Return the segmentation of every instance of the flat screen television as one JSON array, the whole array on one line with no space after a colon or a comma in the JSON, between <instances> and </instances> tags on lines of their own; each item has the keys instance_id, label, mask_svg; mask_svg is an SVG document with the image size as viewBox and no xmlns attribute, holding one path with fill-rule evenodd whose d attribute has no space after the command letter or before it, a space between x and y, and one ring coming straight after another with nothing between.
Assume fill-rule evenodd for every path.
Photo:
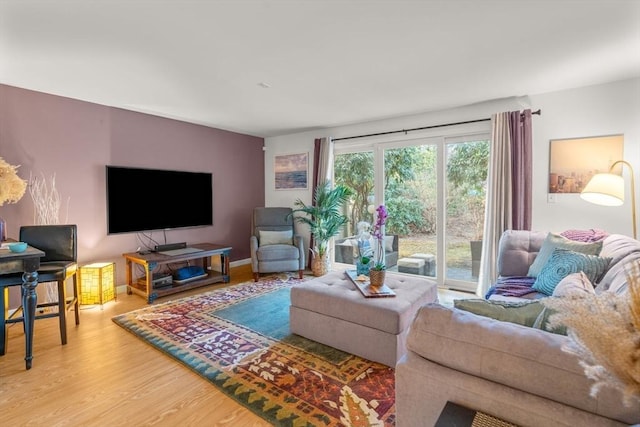
<instances>
[{"instance_id":1,"label":"flat screen television","mask_svg":"<svg viewBox=\"0 0 640 427\"><path fill-rule=\"evenodd\" d=\"M205 226L213 226L213 178L212 173L138 168L106 165L107 233L112 234Z\"/></svg>"}]
</instances>

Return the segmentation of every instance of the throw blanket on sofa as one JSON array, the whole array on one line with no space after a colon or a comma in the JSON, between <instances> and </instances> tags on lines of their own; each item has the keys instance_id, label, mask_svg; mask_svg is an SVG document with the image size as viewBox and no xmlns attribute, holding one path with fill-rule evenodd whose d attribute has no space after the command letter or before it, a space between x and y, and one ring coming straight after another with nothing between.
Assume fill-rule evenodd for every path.
<instances>
[{"instance_id":1,"label":"throw blanket on sofa","mask_svg":"<svg viewBox=\"0 0 640 427\"><path fill-rule=\"evenodd\" d=\"M574 241L587 242L587 243L592 242L603 240L608 237L609 233L603 230L599 229L589 229L585 230L577 229L572 229L559 233L563 236L569 239Z\"/></svg>"},{"instance_id":2,"label":"throw blanket on sofa","mask_svg":"<svg viewBox=\"0 0 640 427\"><path fill-rule=\"evenodd\" d=\"M532 292L536 292L532 287L532 286L536 279L535 277L519 276L511 276L507 277L500 277L497 281L488 291L485 297L487 300L492 294L517 297L521 297Z\"/></svg>"}]
</instances>

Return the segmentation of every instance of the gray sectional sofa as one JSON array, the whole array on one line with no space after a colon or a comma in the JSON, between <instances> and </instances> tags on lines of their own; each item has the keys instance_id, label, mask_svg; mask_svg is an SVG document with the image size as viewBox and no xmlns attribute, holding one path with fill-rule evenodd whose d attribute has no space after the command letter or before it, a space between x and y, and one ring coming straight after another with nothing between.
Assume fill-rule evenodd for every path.
<instances>
[{"instance_id":1,"label":"gray sectional sofa","mask_svg":"<svg viewBox=\"0 0 640 427\"><path fill-rule=\"evenodd\" d=\"M560 349L569 337L544 330L483 316L467 311L434 303L421 307L411 325L407 340L407 352L396 366L396 402L398 427L434 426L447 401L492 415L521 426L622 426L640 423L640 404L625 407L620 391L609 388L602 389L595 398L589 395L593 381L586 377L577 357ZM526 276L548 233L523 231L508 231L502 236L499 252L499 275ZM611 235L604 239L600 256L610 258L608 267L597 283L596 292L625 292L627 287L624 263L640 260L640 242L622 235ZM541 294L529 293L519 298L540 298Z\"/></svg>"}]
</instances>

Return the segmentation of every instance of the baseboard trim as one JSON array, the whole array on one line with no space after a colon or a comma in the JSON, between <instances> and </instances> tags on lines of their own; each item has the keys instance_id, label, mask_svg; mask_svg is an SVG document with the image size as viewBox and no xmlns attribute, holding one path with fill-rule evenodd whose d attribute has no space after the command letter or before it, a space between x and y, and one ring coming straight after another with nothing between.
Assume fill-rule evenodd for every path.
<instances>
[{"instance_id":1,"label":"baseboard trim","mask_svg":"<svg viewBox=\"0 0 640 427\"><path fill-rule=\"evenodd\" d=\"M231 262L230 263L230 267L235 267L243 265L246 265L251 263L251 259L249 258L247 259L239 260Z\"/></svg>"}]
</instances>

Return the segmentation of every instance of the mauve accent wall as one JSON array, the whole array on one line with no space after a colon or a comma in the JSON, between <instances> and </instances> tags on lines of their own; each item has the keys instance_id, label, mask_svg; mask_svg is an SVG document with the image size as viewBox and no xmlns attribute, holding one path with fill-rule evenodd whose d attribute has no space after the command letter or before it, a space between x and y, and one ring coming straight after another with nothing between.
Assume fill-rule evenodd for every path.
<instances>
[{"instance_id":1,"label":"mauve accent wall","mask_svg":"<svg viewBox=\"0 0 640 427\"><path fill-rule=\"evenodd\" d=\"M91 103L8 86L0 84L0 155L11 164L20 166L19 175L28 180L30 174L46 177L48 183L53 174L62 199L60 222L77 223L79 238L78 256L80 264L98 261L116 261L118 285L124 285L124 266L123 253L134 251L144 244L135 233L112 235L106 233L105 165L112 165L205 172L213 173L214 226L208 227L152 232L151 237L159 243L185 242L189 243L210 242L232 246L231 261L249 258L250 217L254 206L264 206L265 195L263 138L256 137ZM33 203L28 193L16 204L0 206L0 215L7 220L9 237L17 238L20 225L34 224ZM166 189L166 204L178 204L189 210L189 201L180 198L180 189ZM139 202L130 209L145 209L145 183L131 183L131 192L138 195Z\"/></svg>"}]
</instances>

